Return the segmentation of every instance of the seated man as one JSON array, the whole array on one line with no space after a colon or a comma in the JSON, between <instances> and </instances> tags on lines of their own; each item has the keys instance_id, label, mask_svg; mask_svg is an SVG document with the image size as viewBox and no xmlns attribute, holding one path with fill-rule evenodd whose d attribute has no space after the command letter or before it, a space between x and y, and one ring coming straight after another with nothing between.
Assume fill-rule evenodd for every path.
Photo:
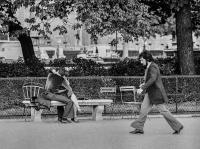
<instances>
[{"instance_id":1,"label":"seated man","mask_svg":"<svg viewBox=\"0 0 200 149\"><path fill-rule=\"evenodd\" d=\"M70 94L68 94L70 99L73 101L75 110L75 111L79 110L77 111L81 111L80 107L78 103L77 98L73 91L72 90L72 89L68 80L66 76L64 75L67 73L69 73L63 68L59 68L57 72L53 72L56 74L63 77L64 79L63 85L67 90L68 88L69 93Z\"/></svg>"},{"instance_id":2,"label":"seated man","mask_svg":"<svg viewBox=\"0 0 200 149\"><path fill-rule=\"evenodd\" d=\"M69 123L73 121L74 122L78 122L78 120L76 118L76 113L74 108L74 104L72 100L71 99L72 93L73 93L71 88L69 88L64 78L57 73L55 72L57 71L54 70L50 71L49 75L48 75L45 87L46 90L52 93L58 95L62 95L58 97L63 97L59 99L56 98L51 100L55 100L60 101L66 103L66 106L59 106L57 107L58 115L58 121L64 123Z\"/></svg>"}]
</instances>

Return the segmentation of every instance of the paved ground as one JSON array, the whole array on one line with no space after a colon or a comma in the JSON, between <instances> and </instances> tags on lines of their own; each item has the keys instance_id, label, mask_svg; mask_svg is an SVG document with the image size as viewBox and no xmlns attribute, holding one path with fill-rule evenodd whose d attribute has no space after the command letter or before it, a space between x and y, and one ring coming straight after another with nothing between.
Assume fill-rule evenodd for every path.
<instances>
[{"instance_id":1,"label":"paved ground","mask_svg":"<svg viewBox=\"0 0 200 149\"><path fill-rule=\"evenodd\" d=\"M3 149L200 149L200 118L190 117L179 117L178 119L184 124L184 128L180 135L172 135L171 133L173 132L163 118L152 118L148 120L145 126L145 135L133 135L128 132L132 130L129 126L133 120L122 119L118 120L105 120L96 122L89 120L83 120L78 124L60 124L55 121L55 119L45 120L44 122L40 123L25 122L21 120L0 120L0 148Z\"/></svg>"}]
</instances>

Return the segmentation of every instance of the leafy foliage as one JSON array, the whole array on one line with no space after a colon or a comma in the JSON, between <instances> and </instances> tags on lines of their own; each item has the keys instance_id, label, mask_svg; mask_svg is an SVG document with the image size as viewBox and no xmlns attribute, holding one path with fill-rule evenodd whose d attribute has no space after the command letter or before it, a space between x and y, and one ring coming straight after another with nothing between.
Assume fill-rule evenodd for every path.
<instances>
[{"instance_id":1,"label":"leafy foliage","mask_svg":"<svg viewBox=\"0 0 200 149\"><path fill-rule=\"evenodd\" d=\"M72 61L74 62L76 67L73 68L69 73L70 76L103 76L108 75L107 70L102 66L104 65L99 64L92 60L88 60L80 58L76 58Z\"/></svg>"},{"instance_id":2,"label":"leafy foliage","mask_svg":"<svg viewBox=\"0 0 200 149\"><path fill-rule=\"evenodd\" d=\"M139 0L139 3L140 2L148 6L149 6L149 13L151 13L161 18L159 24L166 24L170 25L169 20L174 20L174 25L169 29L176 32L177 40L177 44L178 62L180 66L181 74L195 74L194 62L193 55L193 45L192 32L194 32L198 36L199 33L200 17L199 13L200 3L198 0L167 0L163 1L159 0ZM167 30L166 33L168 32Z\"/></svg>"},{"instance_id":3,"label":"leafy foliage","mask_svg":"<svg viewBox=\"0 0 200 149\"><path fill-rule=\"evenodd\" d=\"M28 67L23 61L20 57L20 59L18 61L10 64L0 62L0 77L7 77L5 78L10 77L32 77L30 76L35 77L46 76L47 74L47 73L44 69L44 64L40 62L37 60L34 62L32 62L32 66ZM32 69L29 68L32 67Z\"/></svg>"},{"instance_id":4,"label":"leafy foliage","mask_svg":"<svg viewBox=\"0 0 200 149\"><path fill-rule=\"evenodd\" d=\"M118 62L120 63L115 64L114 63L109 71L109 74L112 76L140 76L144 75L144 70L145 70L141 63L138 61L131 59L125 59L125 60Z\"/></svg>"},{"instance_id":5,"label":"leafy foliage","mask_svg":"<svg viewBox=\"0 0 200 149\"><path fill-rule=\"evenodd\" d=\"M33 65L35 71L34 72L28 67L24 63L22 59L20 59L16 62L11 64L2 63L1 61L0 66L0 77L7 77L5 78L12 77L46 77L48 72L47 71L47 70L40 68L43 67L65 67L67 71L65 72L67 76L142 76L144 75L144 71L145 69L139 61L131 59L128 59L128 58L106 67L102 64L96 63L96 62L92 60L88 60L80 58L75 58L71 64L67 63L65 59L56 59L49 64L50 65L46 65L42 62L38 61L36 61ZM180 74L178 65L177 64L177 59L175 58L169 58L163 59L159 58L154 61L159 65L162 75L171 75ZM199 58L197 57L195 61L196 63L196 68L199 75Z\"/></svg>"},{"instance_id":6,"label":"leafy foliage","mask_svg":"<svg viewBox=\"0 0 200 149\"><path fill-rule=\"evenodd\" d=\"M116 32L120 33L124 41L129 41L133 39L142 36L145 40L156 33L163 34L168 34L175 30L175 19L178 17L177 13L182 13L183 8L191 13L191 18L192 26L186 27L189 30L181 30L181 26L176 28L181 33L183 37L177 36L178 44L177 43L179 59L181 70L185 70L186 73L193 73L189 67L193 67L193 61L193 54L189 55L192 51L192 46L183 44L184 35L182 31L192 32L192 28L198 37L200 24L200 17L199 13L200 3L198 0L164 0L166 1L158 0L61 0L42 0L38 1L34 0L26 1L28 0L1 0L0 4L0 22L7 24L11 22L18 25L18 28L13 29L10 24L9 30L13 35L24 34L29 34L30 29L35 31L47 38L52 32L50 23L57 18L61 19L63 22L54 28L53 31L57 31L61 34L67 33L67 26L69 23L68 16L76 11L78 22L74 27L74 30L82 26L91 34L91 38L97 43L98 35L103 36L112 34ZM19 8L26 7L34 16L25 20L30 24L31 28L22 28L19 22L14 15ZM187 66L184 65L181 60L182 56L189 62ZM189 37L187 43L192 43L192 38ZM179 51L187 53L182 55Z\"/></svg>"},{"instance_id":7,"label":"leafy foliage","mask_svg":"<svg viewBox=\"0 0 200 149\"><path fill-rule=\"evenodd\" d=\"M172 58L159 58L154 61L159 65L159 66L161 74L166 75L175 75L180 74L180 73L178 65L178 61L176 57Z\"/></svg>"},{"instance_id":8,"label":"leafy foliage","mask_svg":"<svg viewBox=\"0 0 200 149\"><path fill-rule=\"evenodd\" d=\"M35 2L33 1L23 1L7 0L3 0L2 2L1 0L0 11L0 24L2 27L0 30L2 30L4 34L5 33L9 33L9 36L12 36L17 38L20 42L24 59L26 64L29 66L29 61L36 61L33 59L36 59L35 54L30 36L30 30L27 28L22 26L20 22L16 17L15 15L17 11L20 7L28 5L33 5L31 4ZM29 67L30 69L33 67ZM32 71L34 72L34 68Z\"/></svg>"},{"instance_id":9,"label":"leafy foliage","mask_svg":"<svg viewBox=\"0 0 200 149\"><path fill-rule=\"evenodd\" d=\"M50 61L49 66L58 67L65 67L67 63L67 59L63 58L58 58L60 59L55 59L52 61Z\"/></svg>"},{"instance_id":10,"label":"leafy foliage","mask_svg":"<svg viewBox=\"0 0 200 149\"><path fill-rule=\"evenodd\" d=\"M87 31L91 36L93 38L97 38L97 35L104 36L112 34L114 34L116 31L122 35L124 41L130 41L134 38L141 36L149 37L151 35L155 35L156 29L156 28L150 26L153 24L160 18L158 18L148 13L148 8L144 5L137 2L137 0L105 0L91 1L83 0L83 2L78 4L77 9L77 20L83 23Z\"/></svg>"},{"instance_id":11,"label":"leafy foliage","mask_svg":"<svg viewBox=\"0 0 200 149\"><path fill-rule=\"evenodd\" d=\"M38 77L39 76L46 76L47 72L46 74L46 71L44 67L45 65L46 64L42 63L41 62L38 58L34 57L28 60L28 62L29 65L28 66L30 70L29 75L32 76Z\"/></svg>"},{"instance_id":12,"label":"leafy foliage","mask_svg":"<svg viewBox=\"0 0 200 149\"><path fill-rule=\"evenodd\" d=\"M167 23L169 18L174 17L176 17L176 13L185 5L189 5L190 6L192 25L193 32L194 31L198 33L200 22L200 17L199 13L200 7L200 2L197 0L192 0L188 1L182 0L164 0L166 1L158 0L139 0L139 2L143 3L148 6L149 6L149 13L151 13L160 17L160 21L159 24L163 24Z\"/></svg>"}]
</instances>

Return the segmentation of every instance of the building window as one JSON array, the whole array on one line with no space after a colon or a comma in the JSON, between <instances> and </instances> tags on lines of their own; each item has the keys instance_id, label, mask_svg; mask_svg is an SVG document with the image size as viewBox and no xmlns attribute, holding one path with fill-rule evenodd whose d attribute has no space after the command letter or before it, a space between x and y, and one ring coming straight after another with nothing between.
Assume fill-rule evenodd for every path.
<instances>
[{"instance_id":1,"label":"building window","mask_svg":"<svg viewBox=\"0 0 200 149\"><path fill-rule=\"evenodd\" d=\"M76 35L77 45L80 45L80 30L77 30L77 35L76 33L75 37Z\"/></svg>"},{"instance_id":2,"label":"building window","mask_svg":"<svg viewBox=\"0 0 200 149\"><path fill-rule=\"evenodd\" d=\"M151 54L156 57L162 57L163 55L163 51L151 51Z\"/></svg>"},{"instance_id":3,"label":"building window","mask_svg":"<svg viewBox=\"0 0 200 149\"><path fill-rule=\"evenodd\" d=\"M139 53L138 51L128 51L128 57L136 57L140 54Z\"/></svg>"},{"instance_id":4,"label":"building window","mask_svg":"<svg viewBox=\"0 0 200 149\"><path fill-rule=\"evenodd\" d=\"M10 41L16 41L19 40L15 37L10 37Z\"/></svg>"},{"instance_id":5,"label":"building window","mask_svg":"<svg viewBox=\"0 0 200 149\"><path fill-rule=\"evenodd\" d=\"M54 54L55 56L55 51L53 50L48 50L46 51L49 57L49 58L53 58Z\"/></svg>"},{"instance_id":6,"label":"building window","mask_svg":"<svg viewBox=\"0 0 200 149\"><path fill-rule=\"evenodd\" d=\"M176 41L176 32L174 31L172 31L172 41Z\"/></svg>"},{"instance_id":7,"label":"building window","mask_svg":"<svg viewBox=\"0 0 200 149\"><path fill-rule=\"evenodd\" d=\"M106 49L106 53L110 53L111 50L110 49Z\"/></svg>"},{"instance_id":8,"label":"building window","mask_svg":"<svg viewBox=\"0 0 200 149\"><path fill-rule=\"evenodd\" d=\"M106 56L110 56L108 55L112 52L111 51L110 49L106 49Z\"/></svg>"},{"instance_id":9,"label":"building window","mask_svg":"<svg viewBox=\"0 0 200 149\"><path fill-rule=\"evenodd\" d=\"M51 45L51 41L47 41L47 45Z\"/></svg>"},{"instance_id":10,"label":"building window","mask_svg":"<svg viewBox=\"0 0 200 149\"><path fill-rule=\"evenodd\" d=\"M167 57L171 57L175 56L175 52L173 51L168 52L170 51L166 52Z\"/></svg>"},{"instance_id":11,"label":"building window","mask_svg":"<svg viewBox=\"0 0 200 149\"><path fill-rule=\"evenodd\" d=\"M176 46L177 45L176 41L175 43L172 43L172 46Z\"/></svg>"}]
</instances>

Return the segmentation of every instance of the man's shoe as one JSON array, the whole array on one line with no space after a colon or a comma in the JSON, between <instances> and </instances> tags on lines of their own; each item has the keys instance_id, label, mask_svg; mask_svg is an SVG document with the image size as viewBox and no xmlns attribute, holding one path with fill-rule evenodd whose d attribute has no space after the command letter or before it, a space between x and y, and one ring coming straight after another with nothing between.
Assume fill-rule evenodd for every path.
<instances>
[{"instance_id":1,"label":"man's shoe","mask_svg":"<svg viewBox=\"0 0 200 149\"><path fill-rule=\"evenodd\" d=\"M144 134L144 131L143 130L135 129L135 130L128 133L135 134Z\"/></svg>"},{"instance_id":2,"label":"man's shoe","mask_svg":"<svg viewBox=\"0 0 200 149\"><path fill-rule=\"evenodd\" d=\"M59 122L64 123L72 123L72 121L65 118L61 118L63 119Z\"/></svg>"},{"instance_id":3,"label":"man's shoe","mask_svg":"<svg viewBox=\"0 0 200 149\"><path fill-rule=\"evenodd\" d=\"M185 127L181 126L182 127L178 130L173 132L173 134L180 134L181 130Z\"/></svg>"},{"instance_id":4,"label":"man's shoe","mask_svg":"<svg viewBox=\"0 0 200 149\"><path fill-rule=\"evenodd\" d=\"M79 123L79 120L75 118L72 118L71 121L75 123Z\"/></svg>"}]
</instances>

